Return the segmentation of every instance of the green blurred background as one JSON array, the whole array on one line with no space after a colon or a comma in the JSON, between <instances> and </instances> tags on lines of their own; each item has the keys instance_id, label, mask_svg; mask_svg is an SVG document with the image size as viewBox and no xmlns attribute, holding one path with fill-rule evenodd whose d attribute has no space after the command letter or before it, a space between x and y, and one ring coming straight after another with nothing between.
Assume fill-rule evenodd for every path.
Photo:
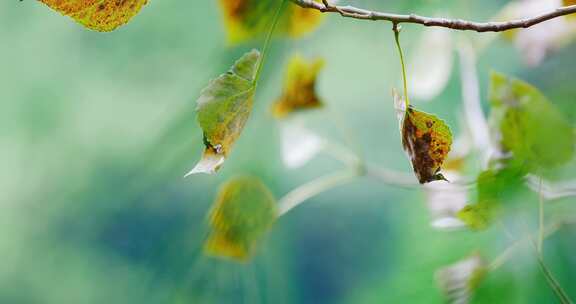
<instances>
[{"instance_id":1,"label":"green blurred background","mask_svg":"<svg viewBox=\"0 0 576 304\"><path fill-rule=\"evenodd\" d=\"M280 93L284 67L290 54L298 52L308 57L324 57L327 64L319 79L318 90L328 107L305 117L308 125L322 135L352 147L364 158L382 166L407 172L411 170L402 149L389 90L400 85L400 69L391 31L388 23L352 21L331 14L317 31L297 41L275 40L260 84L252 117L221 172L216 175L181 178L200 157L203 145L194 112L196 97L209 80L227 69L244 52L262 44L258 42L229 48L217 0L171 1L152 0L131 23L112 33L95 33L85 29L36 1L0 1L0 262L0 303L441 303L443 299L434 279L435 271L478 250L490 261L511 243L497 226L483 232L447 232L432 230L421 190L396 188L366 178L319 195L279 220L250 263L241 264L204 257L201 248L207 231L206 216L220 183L233 176L247 173L262 178L277 197L314 178L339 169L342 164L321 155L301 169L287 170L281 163L278 126L269 113L270 105ZM525 79L540 88L574 122L576 117L574 44L557 51L536 67L526 67L511 43L497 38L481 55L478 67L485 109L489 70L494 69ZM478 303L551 303L555 300L528 246L524 247L507 264L487 276L473 300ZM350 0L345 3L382 10L487 20L499 12L506 1L423 0L417 1ZM576 299L576 229L567 226L546 241L546 262L571 297ZM447 88L431 102L422 104L420 108L441 115L458 134L462 104L457 63ZM508 219L511 226L521 217L529 227L536 227L536 194L523 201L520 216ZM409 56L422 27L405 25L402 39ZM574 212L573 198L551 203L550 214ZM467 33L468 37L477 38L479 34Z\"/></svg>"}]
</instances>

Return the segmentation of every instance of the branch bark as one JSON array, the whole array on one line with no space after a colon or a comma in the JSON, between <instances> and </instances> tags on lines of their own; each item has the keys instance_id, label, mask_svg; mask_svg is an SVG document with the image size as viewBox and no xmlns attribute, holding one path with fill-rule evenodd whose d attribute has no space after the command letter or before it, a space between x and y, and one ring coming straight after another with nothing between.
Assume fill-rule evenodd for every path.
<instances>
[{"instance_id":1,"label":"branch bark","mask_svg":"<svg viewBox=\"0 0 576 304\"><path fill-rule=\"evenodd\" d=\"M325 0L321 3L313 0L290 0L295 4L303 8L314 9L324 13L338 13L344 17L357 19L378 21L377 20L393 22L394 24L407 23L418 24L429 27L441 27L465 31L488 32L500 32L522 28L528 28L537 24L559 17L576 13L576 5L560 7L554 10L533 17L513 20L500 22L476 22L459 19L437 18L421 16L414 14L405 15L374 11L358 8L351 6L339 6L331 5Z\"/></svg>"}]
</instances>

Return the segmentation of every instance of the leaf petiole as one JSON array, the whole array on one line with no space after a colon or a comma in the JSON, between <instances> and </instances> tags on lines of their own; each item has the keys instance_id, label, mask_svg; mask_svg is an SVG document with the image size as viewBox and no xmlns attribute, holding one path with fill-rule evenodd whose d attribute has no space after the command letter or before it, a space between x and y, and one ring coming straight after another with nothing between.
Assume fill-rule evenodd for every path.
<instances>
[{"instance_id":1,"label":"leaf petiole","mask_svg":"<svg viewBox=\"0 0 576 304\"><path fill-rule=\"evenodd\" d=\"M402 70L403 81L404 97L406 108L407 109L410 103L409 100L407 85L407 79L405 62L403 52L401 47L399 38L401 29L399 25L397 23L393 23L393 30L394 32L396 45L399 53L401 66Z\"/></svg>"},{"instance_id":2,"label":"leaf petiole","mask_svg":"<svg viewBox=\"0 0 576 304\"><path fill-rule=\"evenodd\" d=\"M276 11L270 28L265 39L262 51L260 60L258 64L255 76L253 83L253 86L256 87L258 83L260 77L263 64L267 56L272 37L276 27L280 18L281 13L287 1L288 0L282 0Z\"/></svg>"}]
</instances>

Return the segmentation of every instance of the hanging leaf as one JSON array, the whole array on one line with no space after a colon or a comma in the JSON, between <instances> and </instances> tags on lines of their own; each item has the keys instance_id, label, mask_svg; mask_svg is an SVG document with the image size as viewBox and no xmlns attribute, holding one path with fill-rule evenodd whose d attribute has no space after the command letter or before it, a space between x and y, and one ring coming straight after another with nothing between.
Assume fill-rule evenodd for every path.
<instances>
[{"instance_id":1,"label":"hanging leaf","mask_svg":"<svg viewBox=\"0 0 576 304\"><path fill-rule=\"evenodd\" d=\"M312 62L306 62L300 55L295 55L291 59L286 72L284 83L283 95L274 103L272 111L275 118L282 118L295 111L319 108L322 104L315 91L317 75L322 68L324 63L319 59Z\"/></svg>"},{"instance_id":2,"label":"hanging leaf","mask_svg":"<svg viewBox=\"0 0 576 304\"><path fill-rule=\"evenodd\" d=\"M220 168L240 134L252 110L254 90L254 79L260 54L257 50L253 50L241 57L227 73L220 76L211 82L202 92L197 102L197 119L203 131L205 150L201 160L186 176L197 173L204 173L213 174Z\"/></svg>"},{"instance_id":3,"label":"hanging leaf","mask_svg":"<svg viewBox=\"0 0 576 304\"><path fill-rule=\"evenodd\" d=\"M572 127L564 117L542 93L530 85L517 79L513 79L498 73L493 73L491 79L490 99L492 108L491 119L502 149L507 152L511 152L516 161L524 163L531 172L540 173L541 169L550 169L558 166L572 159L574 152L575 141Z\"/></svg>"},{"instance_id":4,"label":"hanging leaf","mask_svg":"<svg viewBox=\"0 0 576 304\"><path fill-rule=\"evenodd\" d=\"M410 106L406 109L402 99L398 94L394 92L394 96L397 112L399 115L401 128L402 144L411 161L413 169L420 183L422 184L438 180L446 180L444 176L439 172L445 159L450 151L452 142L452 135L450 129L444 122L434 115L419 111Z\"/></svg>"},{"instance_id":5,"label":"hanging leaf","mask_svg":"<svg viewBox=\"0 0 576 304\"><path fill-rule=\"evenodd\" d=\"M454 264L439 269L436 273L436 279L448 303L456 303L460 304L469 303L475 291L481 283L487 271L487 267L479 254L473 254L473 255Z\"/></svg>"},{"instance_id":6,"label":"hanging leaf","mask_svg":"<svg viewBox=\"0 0 576 304\"><path fill-rule=\"evenodd\" d=\"M229 43L233 44L237 44L251 39L267 32L274 16L273 12L275 11L280 3L280 0L218 0L223 11L224 21ZM276 33L280 35L297 38L315 29L322 19L322 14L316 10L304 9L294 4L290 3L281 14Z\"/></svg>"},{"instance_id":7,"label":"hanging leaf","mask_svg":"<svg viewBox=\"0 0 576 304\"><path fill-rule=\"evenodd\" d=\"M254 252L256 244L269 229L277 218L276 200L271 192L259 179L252 177L239 177L231 180L223 185L215 201L209 220L211 231L205 244L205 253L212 256L228 258L240 261L245 261L251 257Z\"/></svg>"},{"instance_id":8,"label":"hanging leaf","mask_svg":"<svg viewBox=\"0 0 576 304\"><path fill-rule=\"evenodd\" d=\"M146 5L148 0L38 0L55 10L74 19L74 20L88 28L96 31L107 32L112 31L118 27L125 24L140 11L143 6Z\"/></svg>"}]
</instances>

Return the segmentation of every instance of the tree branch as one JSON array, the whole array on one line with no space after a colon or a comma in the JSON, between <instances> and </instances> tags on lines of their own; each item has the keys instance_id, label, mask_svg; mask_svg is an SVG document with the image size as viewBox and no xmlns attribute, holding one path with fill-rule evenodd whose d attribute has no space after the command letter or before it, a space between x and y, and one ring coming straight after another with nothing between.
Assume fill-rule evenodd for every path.
<instances>
[{"instance_id":1,"label":"tree branch","mask_svg":"<svg viewBox=\"0 0 576 304\"><path fill-rule=\"evenodd\" d=\"M344 17L366 20L379 20L391 22L395 24L406 23L418 24L429 27L441 27L465 31L488 32L500 32L514 29L527 28L546 21L559 17L576 13L576 5L561 7L549 12L533 17L501 22L476 22L458 19L436 18L421 16L414 14L406 15L372 11L351 6L337 6L328 4L327 0L324 0L320 3L313 0L290 0L295 4L303 8L314 9L324 13L338 13Z\"/></svg>"}]
</instances>

